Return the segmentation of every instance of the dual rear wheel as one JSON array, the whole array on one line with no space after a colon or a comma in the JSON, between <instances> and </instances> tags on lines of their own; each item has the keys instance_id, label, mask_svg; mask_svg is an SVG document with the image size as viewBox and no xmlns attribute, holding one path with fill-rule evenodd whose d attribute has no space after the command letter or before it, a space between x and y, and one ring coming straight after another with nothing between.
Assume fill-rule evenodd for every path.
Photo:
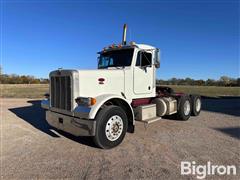
<instances>
[{"instance_id":1,"label":"dual rear wheel","mask_svg":"<svg viewBox=\"0 0 240 180\"><path fill-rule=\"evenodd\" d=\"M198 116L200 113L202 104L201 99L202 98L198 95L191 95L192 105L192 115L194 116Z\"/></svg>"},{"instance_id":2,"label":"dual rear wheel","mask_svg":"<svg viewBox=\"0 0 240 180\"><path fill-rule=\"evenodd\" d=\"M178 107L177 118L180 120L188 120L192 114L193 117L194 116L196 116L200 114L201 108L201 97L198 95L190 95L192 96L186 95L184 95L180 97L178 101Z\"/></svg>"}]
</instances>

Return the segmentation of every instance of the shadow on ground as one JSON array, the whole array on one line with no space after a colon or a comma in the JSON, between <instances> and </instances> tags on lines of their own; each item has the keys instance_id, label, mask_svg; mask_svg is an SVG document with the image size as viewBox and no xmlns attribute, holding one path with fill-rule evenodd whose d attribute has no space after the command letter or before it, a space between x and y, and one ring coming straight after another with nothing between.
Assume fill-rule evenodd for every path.
<instances>
[{"instance_id":1,"label":"shadow on ground","mask_svg":"<svg viewBox=\"0 0 240 180\"><path fill-rule=\"evenodd\" d=\"M34 127L47 134L53 137L59 137L57 134L51 131L50 127L45 119L45 113L43 109L42 109L40 105L41 101L37 100L27 101L32 104L31 106L27 106L15 108L8 109L15 114L23 120L30 124Z\"/></svg>"},{"instance_id":2,"label":"shadow on ground","mask_svg":"<svg viewBox=\"0 0 240 180\"><path fill-rule=\"evenodd\" d=\"M240 127L229 127L227 128L213 128L216 130L228 135L237 139L240 139Z\"/></svg>"},{"instance_id":3,"label":"shadow on ground","mask_svg":"<svg viewBox=\"0 0 240 180\"><path fill-rule=\"evenodd\" d=\"M240 116L240 97L223 97L213 98L203 97L202 100L202 110L219 113L236 116Z\"/></svg>"},{"instance_id":4,"label":"shadow on ground","mask_svg":"<svg viewBox=\"0 0 240 180\"><path fill-rule=\"evenodd\" d=\"M58 133L76 142L86 145L94 147L96 146L94 144L90 137L76 137L68 133L58 130L54 128L49 125L45 118L45 112L41 107L41 101L39 100L32 100L27 102L32 104L31 106L27 106L15 108L8 109L15 114L20 118L30 124L37 129L55 138L61 137L57 134ZM57 133L53 132L56 131Z\"/></svg>"},{"instance_id":5,"label":"shadow on ground","mask_svg":"<svg viewBox=\"0 0 240 180\"><path fill-rule=\"evenodd\" d=\"M8 109L15 114L23 120L30 124L34 127L50 136L54 137L56 138L61 136L57 135L60 134L76 142L89 146L96 147L91 138L89 137L76 137L70 134L56 129L51 127L47 122L45 118L45 112L41 107L40 105L41 101L37 100L27 101L33 105L22 107ZM217 98L209 98L203 97L202 102L202 108L203 110L212 112L221 113L229 115L240 116L240 98L238 97L227 98L223 97ZM224 133L228 134L233 137L240 139L239 136L239 128L234 127L232 128L214 129ZM169 118L171 119L175 119L174 116L173 118ZM57 133L53 132L55 131L59 133Z\"/></svg>"}]
</instances>

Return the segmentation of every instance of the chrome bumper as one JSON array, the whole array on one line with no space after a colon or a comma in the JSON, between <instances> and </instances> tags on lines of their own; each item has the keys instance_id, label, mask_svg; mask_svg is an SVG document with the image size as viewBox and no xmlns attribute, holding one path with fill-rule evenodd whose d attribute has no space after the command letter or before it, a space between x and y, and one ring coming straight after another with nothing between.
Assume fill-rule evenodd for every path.
<instances>
[{"instance_id":1,"label":"chrome bumper","mask_svg":"<svg viewBox=\"0 0 240 180\"><path fill-rule=\"evenodd\" d=\"M76 136L94 136L95 134L96 125L96 121L92 120L85 119L81 119L76 117L65 115L58 113L50 111L46 111L46 119L49 124L54 127L63 131L67 132Z\"/></svg>"},{"instance_id":2,"label":"chrome bumper","mask_svg":"<svg viewBox=\"0 0 240 180\"><path fill-rule=\"evenodd\" d=\"M42 100L41 105L42 108L47 110L46 113L46 119L49 124L54 127L63 131L67 132L76 136L93 136L95 135L96 121L87 119L90 111L90 108L86 107L76 107L73 111L69 111L56 108L50 106L49 100Z\"/></svg>"}]
</instances>

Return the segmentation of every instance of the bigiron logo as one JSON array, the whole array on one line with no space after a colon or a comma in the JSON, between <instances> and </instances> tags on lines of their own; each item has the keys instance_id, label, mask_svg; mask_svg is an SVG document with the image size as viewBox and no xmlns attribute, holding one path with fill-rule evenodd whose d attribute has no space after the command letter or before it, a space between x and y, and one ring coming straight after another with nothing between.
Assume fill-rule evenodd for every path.
<instances>
[{"instance_id":1,"label":"bigiron logo","mask_svg":"<svg viewBox=\"0 0 240 180\"><path fill-rule=\"evenodd\" d=\"M214 165L209 161L204 165L199 165L194 161L191 162L187 161L182 161L181 164L181 175L195 175L197 179L203 179L207 177L205 176L218 175L236 175L237 173L237 167L234 165Z\"/></svg>"}]
</instances>

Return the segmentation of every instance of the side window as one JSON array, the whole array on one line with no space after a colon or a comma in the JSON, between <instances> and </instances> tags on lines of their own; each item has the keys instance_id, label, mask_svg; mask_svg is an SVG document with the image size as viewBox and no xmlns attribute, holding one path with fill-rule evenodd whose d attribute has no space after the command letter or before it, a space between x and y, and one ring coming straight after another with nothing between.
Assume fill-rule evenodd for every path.
<instances>
[{"instance_id":1,"label":"side window","mask_svg":"<svg viewBox=\"0 0 240 180\"><path fill-rule=\"evenodd\" d=\"M143 52L138 52L136 64L136 66L151 66L152 62L152 55L151 53Z\"/></svg>"},{"instance_id":2,"label":"side window","mask_svg":"<svg viewBox=\"0 0 240 180\"><path fill-rule=\"evenodd\" d=\"M136 64L136 66L141 66L141 52L138 52Z\"/></svg>"},{"instance_id":3,"label":"side window","mask_svg":"<svg viewBox=\"0 0 240 180\"><path fill-rule=\"evenodd\" d=\"M142 59L141 66L151 66L152 62L152 54L150 53L142 52Z\"/></svg>"}]
</instances>

